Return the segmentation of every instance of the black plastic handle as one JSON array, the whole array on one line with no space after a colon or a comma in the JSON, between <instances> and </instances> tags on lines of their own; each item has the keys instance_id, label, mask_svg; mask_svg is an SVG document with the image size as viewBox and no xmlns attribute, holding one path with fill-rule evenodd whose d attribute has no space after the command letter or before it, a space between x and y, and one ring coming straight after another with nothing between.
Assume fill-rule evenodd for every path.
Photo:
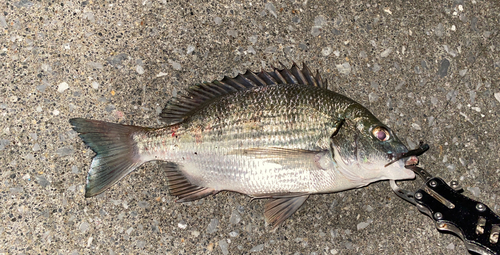
<instances>
[{"instance_id":1,"label":"black plastic handle","mask_svg":"<svg viewBox=\"0 0 500 255\"><path fill-rule=\"evenodd\" d=\"M474 200L459 193L453 189L440 178L435 177L428 180L424 186L415 193L414 197L420 211L431 217L435 222L438 229L444 231L449 231L459 236L464 242L468 250L481 254L494 255L500 255L500 242L499 238L500 226L500 217L491 210L484 204Z\"/></svg>"}]
</instances>

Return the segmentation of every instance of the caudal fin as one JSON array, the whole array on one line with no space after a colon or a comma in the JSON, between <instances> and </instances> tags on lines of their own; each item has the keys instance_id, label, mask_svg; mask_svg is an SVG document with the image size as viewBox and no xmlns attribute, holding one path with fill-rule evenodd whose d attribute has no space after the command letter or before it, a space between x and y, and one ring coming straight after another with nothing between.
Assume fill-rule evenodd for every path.
<instances>
[{"instance_id":1,"label":"caudal fin","mask_svg":"<svg viewBox=\"0 0 500 255\"><path fill-rule=\"evenodd\" d=\"M117 182L144 162L139 155L135 141L133 139L133 134L137 132L144 132L146 128L116 124L101 121L78 118L74 118L69 120L74 129L84 141L96 154L92 161L90 169L87 178L85 197L91 197L101 193Z\"/></svg>"}]
</instances>

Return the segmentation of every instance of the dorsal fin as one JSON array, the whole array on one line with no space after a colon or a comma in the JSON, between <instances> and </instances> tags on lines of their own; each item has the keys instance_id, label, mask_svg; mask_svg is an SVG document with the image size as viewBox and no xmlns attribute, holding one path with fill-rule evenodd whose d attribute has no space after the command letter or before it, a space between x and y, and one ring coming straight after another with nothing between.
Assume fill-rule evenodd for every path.
<instances>
[{"instance_id":1,"label":"dorsal fin","mask_svg":"<svg viewBox=\"0 0 500 255\"><path fill-rule=\"evenodd\" d=\"M244 74L240 74L233 78L225 76L222 80L202 83L192 86L182 93L168 101L160 116L167 125L171 125L179 123L183 121L197 111L206 103L216 98L238 91L246 90L254 87L281 84L301 84L323 88L327 88L326 79L324 82L318 72L314 77L304 62L302 70L300 70L297 64L293 63L291 69L287 69L282 63L283 69L273 68L275 70L269 72L263 71L256 73L247 70Z\"/></svg>"}]
</instances>

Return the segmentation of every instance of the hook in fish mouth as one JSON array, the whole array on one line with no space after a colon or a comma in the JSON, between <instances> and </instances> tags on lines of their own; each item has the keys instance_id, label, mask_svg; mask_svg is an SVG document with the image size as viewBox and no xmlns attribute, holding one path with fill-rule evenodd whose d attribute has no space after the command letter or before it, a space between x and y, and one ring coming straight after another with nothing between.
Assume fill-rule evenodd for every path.
<instances>
[{"instance_id":1,"label":"hook in fish mouth","mask_svg":"<svg viewBox=\"0 0 500 255\"><path fill-rule=\"evenodd\" d=\"M405 163L406 166L414 165L418 164L418 160L417 156L421 155L426 152L429 148L429 144L425 144L421 141L418 148L409 151L404 153L390 154L389 156L392 161L391 161L384 166L387 167L393 163L398 161L403 158L409 157L409 158Z\"/></svg>"}]
</instances>

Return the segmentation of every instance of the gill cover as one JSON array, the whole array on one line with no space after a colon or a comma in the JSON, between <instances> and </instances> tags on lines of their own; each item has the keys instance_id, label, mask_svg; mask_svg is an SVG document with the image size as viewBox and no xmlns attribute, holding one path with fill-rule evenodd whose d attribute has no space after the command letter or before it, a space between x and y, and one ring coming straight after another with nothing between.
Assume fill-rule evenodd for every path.
<instances>
[{"instance_id":1,"label":"gill cover","mask_svg":"<svg viewBox=\"0 0 500 255\"><path fill-rule=\"evenodd\" d=\"M407 179L411 179L415 177L413 172L404 168L404 164L403 159L386 167L385 165L390 162L397 155L409 151L406 147L392 131L375 117L370 112L360 105L356 105L355 108L347 118L343 120L342 124L331 138L331 149L336 163L340 172L350 180L358 183L358 186L364 186L372 182L389 179L396 180Z\"/></svg>"}]
</instances>

